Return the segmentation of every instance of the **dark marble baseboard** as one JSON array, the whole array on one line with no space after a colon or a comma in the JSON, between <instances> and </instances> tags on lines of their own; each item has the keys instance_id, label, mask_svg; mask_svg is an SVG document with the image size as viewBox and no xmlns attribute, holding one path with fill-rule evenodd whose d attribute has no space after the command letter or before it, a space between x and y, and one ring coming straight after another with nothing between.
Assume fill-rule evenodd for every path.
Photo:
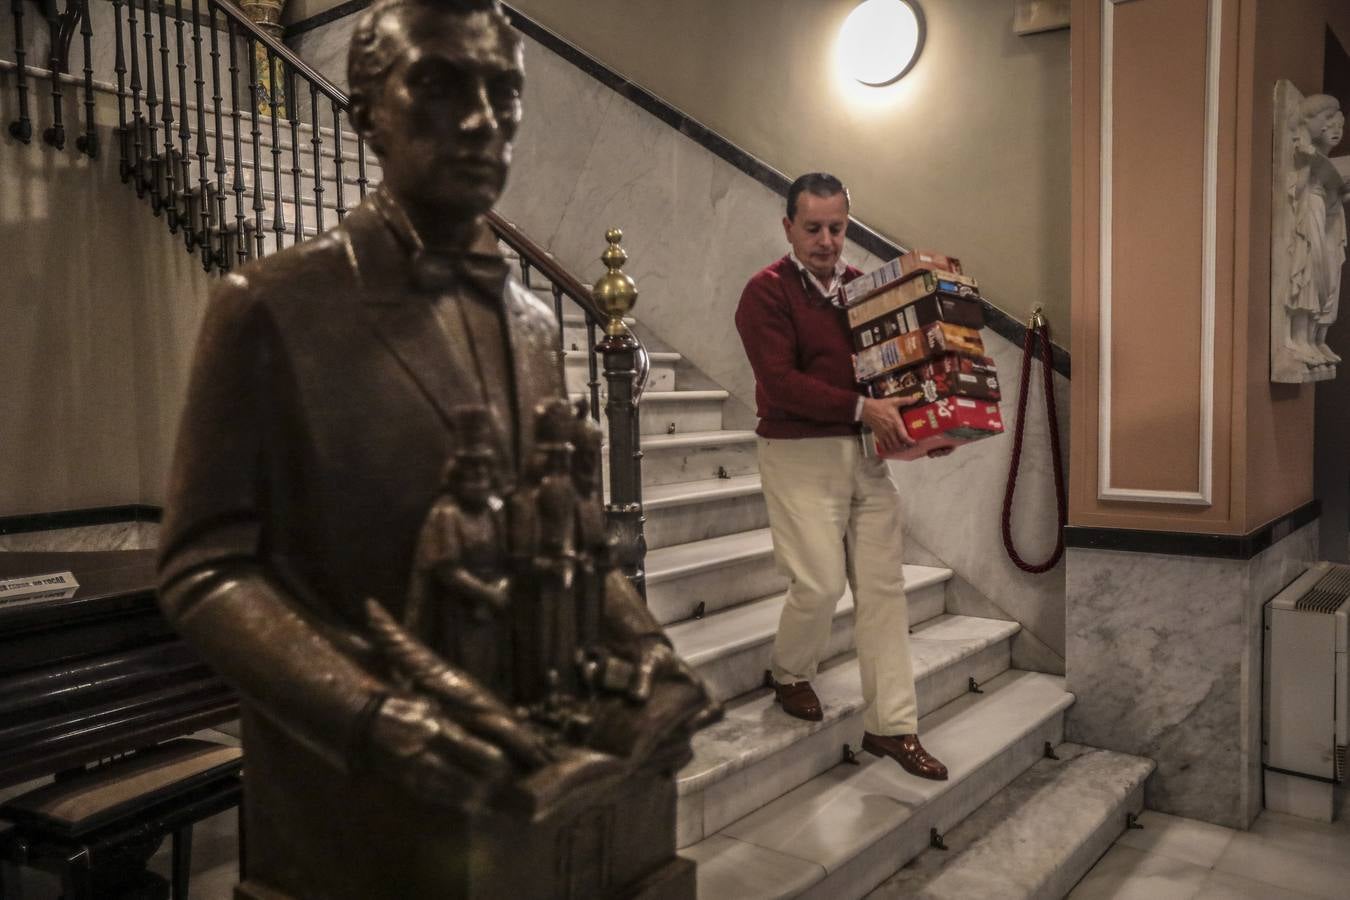
<instances>
[{"instance_id":1,"label":"dark marble baseboard","mask_svg":"<svg viewBox=\"0 0 1350 900\"><path fill-rule=\"evenodd\" d=\"M1076 548L1243 560L1251 559L1298 529L1316 520L1320 515L1320 501L1313 500L1243 535L1231 535L1072 526L1065 527L1065 543L1067 547Z\"/></svg>"},{"instance_id":2,"label":"dark marble baseboard","mask_svg":"<svg viewBox=\"0 0 1350 900\"><path fill-rule=\"evenodd\" d=\"M99 525L135 522L157 523L161 520L163 509L157 506L140 504L125 505L55 511L0 517L0 535L6 535Z\"/></svg>"},{"instance_id":3,"label":"dark marble baseboard","mask_svg":"<svg viewBox=\"0 0 1350 900\"><path fill-rule=\"evenodd\" d=\"M665 101L631 81L562 37L507 4L503 4L514 27L590 76L779 195L786 197L791 178L750 154ZM904 253L907 249L854 218L850 218L847 237L865 250L883 260L890 260ZM318 14L290 25L285 30L285 38L289 39L359 12L370 5L371 0L349 0ZM985 301L987 327L1020 347L1024 344L1027 328L1026 323ZM1052 366L1064 378L1071 378L1070 354L1065 348L1052 343Z\"/></svg>"}]
</instances>

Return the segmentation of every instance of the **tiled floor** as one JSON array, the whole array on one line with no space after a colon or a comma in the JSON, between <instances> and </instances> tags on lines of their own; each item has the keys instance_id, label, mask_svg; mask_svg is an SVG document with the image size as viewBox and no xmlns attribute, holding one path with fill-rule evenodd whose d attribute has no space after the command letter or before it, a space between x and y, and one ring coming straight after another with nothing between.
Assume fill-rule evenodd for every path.
<instances>
[{"instance_id":1,"label":"tiled floor","mask_svg":"<svg viewBox=\"0 0 1350 900\"><path fill-rule=\"evenodd\" d=\"M1145 828L1126 831L1069 895L1069 900L1284 900L1299 898L1350 899L1350 823L1344 815L1332 825L1264 811L1249 831L1243 832L1146 810L1138 820Z\"/></svg>"}]
</instances>

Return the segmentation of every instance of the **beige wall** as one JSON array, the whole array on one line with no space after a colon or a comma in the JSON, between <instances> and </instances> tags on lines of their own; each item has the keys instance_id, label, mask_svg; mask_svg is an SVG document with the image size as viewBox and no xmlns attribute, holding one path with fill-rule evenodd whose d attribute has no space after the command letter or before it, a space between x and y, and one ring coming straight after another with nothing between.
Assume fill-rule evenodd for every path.
<instances>
[{"instance_id":1,"label":"beige wall","mask_svg":"<svg viewBox=\"0 0 1350 900\"><path fill-rule=\"evenodd\" d=\"M1243 534L1312 500L1313 385L1273 385L1268 381L1272 90L1276 79L1291 78L1304 93L1320 91L1324 33L1328 23L1350 35L1350 6L1333 0L1214 0L1220 12L1215 200L1212 497L1207 505L1103 499L1099 465L1110 451L1113 486L1160 491L1195 490L1201 453L1199 371L1201 282L1204 260L1199 228L1205 209L1204 133L1207 0L1143 0L1117 5L1101 0L1076 0L1074 5L1073 188L1073 289L1075 376L1073 383L1071 521L1080 525ZM1104 9L1113 15L1112 63L1108 67L1103 49ZM1102 288L1104 227L1111 254L1109 291ZM1110 200L1101 182L1106 150L1111 161ZM1102 87L1109 77L1111 110L1106 130ZM1102 438L1103 398L1111 401L1109 427ZM1103 295L1110 298L1111 321L1104 320ZM1099 348L1110 347L1110 370Z\"/></svg>"},{"instance_id":2,"label":"beige wall","mask_svg":"<svg viewBox=\"0 0 1350 900\"><path fill-rule=\"evenodd\" d=\"M74 133L62 152L35 141L27 147L6 138L0 141L0 329L7 347L0 355L0 415L5 423L0 454L0 515L134 503L161 503L176 417L198 319L211 279L130 188L120 183L111 127L116 121L116 103L102 95L98 108L101 157L92 162L73 151ZM13 76L0 73L0 122L15 118ZM67 124L83 120L71 90L64 111ZM50 106L38 103L37 133L47 125Z\"/></svg>"},{"instance_id":3,"label":"beige wall","mask_svg":"<svg viewBox=\"0 0 1350 900\"><path fill-rule=\"evenodd\" d=\"M853 0L535 0L515 0L513 5L778 170L791 174L814 169L833 170L851 185L857 217L900 243L936 248L961 257L995 304L1023 319L1037 303L1045 304L1059 341L1068 344L1069 84L1068 33L1061 31L1020 38L1012 33L1013 4L1007 0L968 0L924 3L928 39L916 67L896 85L880 89L842 84L833 61L835 36Z\"/></svg>"}]
</instances>

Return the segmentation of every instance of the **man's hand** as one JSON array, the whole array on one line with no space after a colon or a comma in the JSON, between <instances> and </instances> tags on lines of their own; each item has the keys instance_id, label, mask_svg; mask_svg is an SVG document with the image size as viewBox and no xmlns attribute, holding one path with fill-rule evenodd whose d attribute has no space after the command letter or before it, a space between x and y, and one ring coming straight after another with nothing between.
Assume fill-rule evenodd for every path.
<instances>
[{"instance_id":1,"label":"man's hand","mask_svg":"<svg viewBox=\"0 0 1350 900\"><path fill-rule=\"evenodd\" d=\"M420 698L390 697L382 702L373 719L368 737L369 762L381 774L402 785L411 796L437 805L460 808L479 808L514 772L502 750L470 734L456 723L441 715L433 703Z\"/></svg>"},{"instance_id":2,"label":"man's hand","mask_svg":"<svg viewBox=\"0 0 1350 900\"><path fill-rule=\"evenodd\" d=\"M898 398L886 398L882 399L864 398L860 420L875 434L878 450L882 452L889 452L914 443L905 426L899 411L902 401Z\"/></svg>"}]
</instances>

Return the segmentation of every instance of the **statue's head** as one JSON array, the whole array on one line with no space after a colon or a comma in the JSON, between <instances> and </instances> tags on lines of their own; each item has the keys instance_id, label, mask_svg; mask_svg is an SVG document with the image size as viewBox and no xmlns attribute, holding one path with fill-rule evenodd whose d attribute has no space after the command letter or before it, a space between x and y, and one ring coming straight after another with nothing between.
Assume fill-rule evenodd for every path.
<instances>
[{"instance_id":1,"label":"statue's head","mask_svg":"<svg viewBox=\"0 0 1350 900\"><path fill-rule=\"evenodd\" d=\"M1305 97L1299 106L1299 115L1313 143L1322 153L1327 154L1342 141L1345 119L1338 100L1333 96L1325 94L1316 94Z\"/></svg>"},{"instance_id":2,"label":"statue's head","mask_svg":"<svg viewBox=\"0 0 1350 900\"><path fill-rule=\"evenodd\" d=\"M495 0L376 0L360 18L350 46L348 68L352 123L380 158L385 185L401 203L457 218L471 218L489 210L502 190L511 158L511 144L520 123L523 80L522 46Z\"/></svg>"}]
</instances>

